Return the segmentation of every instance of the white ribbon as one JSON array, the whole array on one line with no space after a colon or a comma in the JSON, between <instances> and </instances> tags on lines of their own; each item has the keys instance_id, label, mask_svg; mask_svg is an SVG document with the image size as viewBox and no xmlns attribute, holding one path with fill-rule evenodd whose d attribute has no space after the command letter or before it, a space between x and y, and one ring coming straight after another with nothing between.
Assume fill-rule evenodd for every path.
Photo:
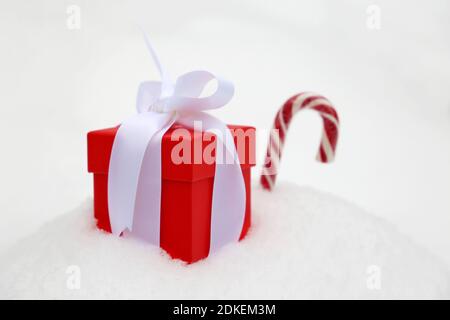
<instances>
[{"instance_id":1,"label":"white ribbon","mask_svg":"<svg viewBox=\"0 0 450 320\"><path fill-rule=\"evenodd\" d=\"M123 122L118 130L113 144L109 167L108 188L108 204L112 233L118 235L127 230L133 234L159 246L160 240L161 172L161 143L163 135L175 121L189 127L193 127L195 121L200 121L205 132L216 133L216 161L212 201L210 252L214 251L229 242L239 240L244 219L246 200L245 185L232 135L225 124L203 111L222 107L230 101L234 93L233 84L206 71L193 71L179 76L174 84L162 66L145 34L146 43L161 76L162 82L148 81L140 84L137 97L137 114ZM200 97L204 87L212 80L217 80L217 90L209 97ZM220 160L222 159L235 159L230 163Z\"/></svg>"}]
</instances>

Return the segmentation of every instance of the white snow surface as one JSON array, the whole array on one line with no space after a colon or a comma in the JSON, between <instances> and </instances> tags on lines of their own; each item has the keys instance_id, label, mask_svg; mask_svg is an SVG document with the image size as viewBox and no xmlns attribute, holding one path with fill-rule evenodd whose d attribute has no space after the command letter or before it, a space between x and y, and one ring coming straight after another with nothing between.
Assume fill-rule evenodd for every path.
<instances>
[{"instance_id":1,"label":"white snow surface","mask_svg":"<svg viewBox=\"0 0 450 320\"><path fill-rule=\"evenodd\" d=\"M231 244L206 259L191 265L172 259L159 248L137 240L118 238L96 229L92 213L92 199L87 199L83 205L49 222L35 233L21 241L0 257L0 298L34 298L43 299L66 298L152 298L190 298L194 299L217 298L272 298L276 299L291 298L450 298L450 275L446 265L428 251L418 246L388 223L337 197L308 188L281 182L271 194L255 185L253 197L253 225L247 237L239 243ZM67 285L74 275L69 272L72 265L80 268L80 289L74 289Z\"/></svg>"}]
</instances>

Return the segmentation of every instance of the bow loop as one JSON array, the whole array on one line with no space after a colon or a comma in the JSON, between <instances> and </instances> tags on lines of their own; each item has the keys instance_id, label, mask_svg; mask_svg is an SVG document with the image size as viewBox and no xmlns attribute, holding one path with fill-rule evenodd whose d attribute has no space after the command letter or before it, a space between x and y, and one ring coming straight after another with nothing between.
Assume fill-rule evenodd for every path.
<instances>
[{"instance_id":1,"label":"bow loop","mask_svg":"<svg viewBox=\"0 0 450 320\"><path fill-rule=\"evenodd\" d=\"M192 71L184 74L178 77L175 84L174 95L190 97L194 98L199 97L205 88L208 83L216 77L213 74L207 71L198 70Z\"/></svg>"},{"instance_id":2,"label":"bow loop","mask_svg":"<svg viewBox=\"0 0 450 320\"><path fill-rule=\"evenodd\" d=\"M196 112L219 108L227 104L232 98L234 94L234 87L232 83L207 71L198 70L187 73L178 78L175 87L174 94L171 98L167 111L181 111ZM217 85L215 92L209 96L205 97L199 97L209 82L214 80L216 81Z\"/></svg>"},{"instance_id":3,"label":"bow loop","mask_svg":"<svg viewBox=\"0 0 450 320\"><path fill-rule=\"evenodd\" d=\"M162 88L163 82L150 81L142 82L139 87L137 98L137 106L138 112L144 112L150 110L160 112L169 112L178 111L183 113L190 112L196 112L219 108L227 104L233 96L234 92L234 88L231 82L214 75L207 71L193 71L184 74L178 77L172 94L168 96L164 96ZM200 97L206 86L214 79L217 83L217 87L214 93L206 97Z\"/></svg>"}]
</instances>

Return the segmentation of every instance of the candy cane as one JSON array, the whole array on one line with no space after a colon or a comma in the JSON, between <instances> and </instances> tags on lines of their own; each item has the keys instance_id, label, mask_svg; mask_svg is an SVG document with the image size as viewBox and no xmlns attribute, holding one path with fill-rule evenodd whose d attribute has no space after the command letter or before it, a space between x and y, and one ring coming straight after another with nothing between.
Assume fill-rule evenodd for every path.
<instances>
[{"instance_id":1,"label":"candy cane","mask_svg":"<svg viewBox=\"0 0 450 320\"><path fill-rule=\"evenodd\" d=\"M277 113L271 132L265 161L263 167L261 178L261 183L264 188L268 190L273 189L275 182L281 156L286 137L286 134L294 114L303 109L312 109L319 112L323 120L323 131L320 146L316 158L317 161L325 163L330 162L334 159L335 150L338 138L339 122L338 116L336 111L332 105L326 98L315 93L305 92L294 96L287 100Z\"/></svg>"}]
</instances>

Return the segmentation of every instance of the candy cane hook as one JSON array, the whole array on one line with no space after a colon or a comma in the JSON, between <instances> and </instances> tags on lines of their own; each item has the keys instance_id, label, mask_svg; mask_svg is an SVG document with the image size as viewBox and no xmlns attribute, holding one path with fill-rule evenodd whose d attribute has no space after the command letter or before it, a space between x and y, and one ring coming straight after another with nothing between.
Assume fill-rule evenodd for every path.
<instances>
[{"instance_id":1,"label":"candy cane hook","mask_svg":"<svg viewBox=\"0 0 450 320\"><path fill-rule=\"evenodd\" d=\"M286 137L286 134L294 114L303 109L311 109L319 112L323 120L323 131L320 146L316 158L317 161L325 163L333 161L338 137L339 123L339 119L336 110L328 100L324 97L315 93L309 92L305 92L294 96L287 100L283 106L278 111L274 121L270 136L265 160L261 176L261 183L264 188L268 190L273 189L275 182L281 156Z\"/></svg>"}]
</instances>

